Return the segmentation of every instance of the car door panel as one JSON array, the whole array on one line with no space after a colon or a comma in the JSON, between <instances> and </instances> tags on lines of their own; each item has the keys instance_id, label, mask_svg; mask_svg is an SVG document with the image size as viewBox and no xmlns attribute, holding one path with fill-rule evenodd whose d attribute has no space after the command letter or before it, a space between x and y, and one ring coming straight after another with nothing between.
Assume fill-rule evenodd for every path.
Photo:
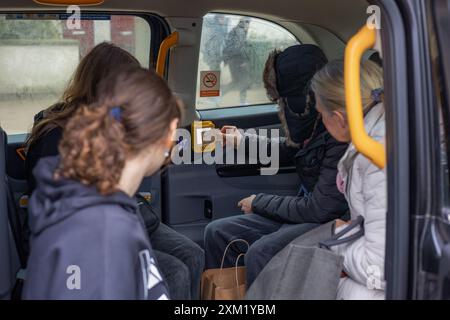
<instances>
[{"instance_id":1,"label":"car door panel","mask_svg":"<svg viewBox=\"0 0 450 320\"><path fill-rule=\"evenodd\" d=\"M164 222L175 229L191 237L200 244L203 238L203 228L210 221L235 215L242 214L237 205L238 201L253 194L260 193L265 193L283 195L295 195L299 184L297 173L290 173L271 176L252 175L252 176L221 177L214 165L172 165L166 169L165 175L164 200Z\"/></svg>"},{"instance_id":2,"label":"car door panel","mask_svg":"<svg viewBox=\"0 0 450 320\"><path fill-rule=\"evenodd\" d=\"M203 229L210 221L240 214L242 213L237 205L238 201L253 194L264 193L282 195L296 195L299 184L299 179L294 166L281 167L276 175L261 175L261 164L217 164L213 165L201 164L192 164L170 165L163 174L163 213L163 221L176 230L184 234L201 245L203 241ZM247 107L202 111L198 112L201 120L212 121L217 129L225 125L233 125L242 129L280 129L280 124L275 104L266 106Z\"/></svg>"}]
</instances>

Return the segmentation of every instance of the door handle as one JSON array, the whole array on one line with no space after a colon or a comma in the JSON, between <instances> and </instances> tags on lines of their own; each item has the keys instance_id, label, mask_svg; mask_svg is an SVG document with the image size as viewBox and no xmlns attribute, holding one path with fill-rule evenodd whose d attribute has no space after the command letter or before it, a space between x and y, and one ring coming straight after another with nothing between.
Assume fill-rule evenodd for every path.
<instances>
[{"instance_id":1,"label":"door handle","mask_svg":"<svg viewBox=\"0 0 450 320\"><path fill-rule=\"evenodd\" d=\"M204 217L209 220L212 220L213 216L213 205L211 200L210 199L206 199L205 201L204 199Z\"/></svg>"}]
</instances>

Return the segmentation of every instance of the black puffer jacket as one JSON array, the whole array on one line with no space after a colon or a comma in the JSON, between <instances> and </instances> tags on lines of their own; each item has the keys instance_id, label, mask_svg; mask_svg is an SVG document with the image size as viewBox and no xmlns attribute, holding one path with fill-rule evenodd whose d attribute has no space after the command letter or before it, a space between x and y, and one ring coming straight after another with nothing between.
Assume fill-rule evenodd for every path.
<instances>
[{"instance_id":1,"label":"black puffer jacket","mask_svg":"<svg viewBox=\"0 0 450 320\"><path fill-rule=\"evenodd\" d=\"M326 63L326 59L322 51L316 45L299 45L288 48L281 53L275 52L271 55L266 65L264 77L266 88L270 96L279 103L280 111L280 118L287 138L280 140L280 159L282 164L288 161L295 164L301 183L298 196L281 196L265 194L258 194L252 204L253 212L272 219L289 223L324 223L342 217L348 210L348 206L343 194L339 192L336 185L337 165L347 148L347 144L336 141L327 131L319 118L311 97L311 103L307 106L308 84L314 73ZM267 143L276 143L268 138Z\"/></svg>"}]
</instances>

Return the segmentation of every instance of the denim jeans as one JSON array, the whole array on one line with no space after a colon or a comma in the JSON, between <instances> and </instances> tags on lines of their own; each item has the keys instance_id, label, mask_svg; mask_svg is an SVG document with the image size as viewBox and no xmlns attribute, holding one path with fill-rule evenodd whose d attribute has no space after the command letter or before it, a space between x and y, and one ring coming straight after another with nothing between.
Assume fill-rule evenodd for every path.
<instances>
[{"instance_id":1,"label":"denim jeans","mask_svg":"<svg viewBox=\"0 0 450 320\"><path fill-rule=\"evenodd\" d=\"M180 300L199 299L200 295L200 285L201 277L204 267L204 252L202 248L186 237L170 228L162 223L159 226L150 236L150 240L156 256L159 266L168 286L170 298L176 300Z\"/></svg>"},{"instance_id":2,"label":"denim jeans","mask_svg":"<svg viewBox=\"0 0 450 320\"><path fill-rule=\"evenodd\" d=\"M247 246L241 242L235 243L231 245L228 252L225 256L224 263L224 267L235 267L236 259L240 253L246 253L244 261L247 271L247 288L251 285L258 275L269 261L280 251L292 241L301 235L320 225L312 223L296 224L286 224L265 218L256 214L246 214L217 220L210 223L205 230L205 261L207 269L220 267L221 261L224 254L224 250L231 241L237 239L244 239L251 245L247 252ZM242 260L238 265L243 265Z\"/></svg>"}]
</instances>

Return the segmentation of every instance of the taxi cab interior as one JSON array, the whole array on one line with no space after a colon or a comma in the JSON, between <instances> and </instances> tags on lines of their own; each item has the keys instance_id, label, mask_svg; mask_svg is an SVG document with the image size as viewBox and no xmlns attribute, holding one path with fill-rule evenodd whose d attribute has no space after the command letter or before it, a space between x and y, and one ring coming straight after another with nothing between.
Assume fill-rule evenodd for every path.
<instances>
[{"instance_id":1,"label":"taxi cab interior","mask_svg":"<svg viewBox=\"0 0 450 320\"><path fill-rule=\"evenodd\" d=\"M450 61L443 59L450 48L450 1L324 0L233 1L223 0L205 0L181 1L105 0L101 4L81 7L81 28L70 29L66 23L74 12L66 10L67 6L48 6L29 0L5 0L0 3L0 122L2 129L0 152L0 261L0 298L8 300L20 265L20 248L16 244L16 231L22 222L21 209L26 201L23 196L27 190L23 165L25 155L22 148L35 114L56 101L80 56L100 41L110 41L132 52L144 66L158 68L173 90L185 103L184 127L190 129L193 121L209 121L219 128L224 125L261 129L281 128L277 113L277 107L266 98L261 79L261 66L270 51L301 43L311 43L321 47L329 60L343 57L350 40L367 22L376 6L380 10L381 28L376 32L377 46L364 54L366 60L376 49L381 54L384 72L386 117L385 169L388 177L388 192L386 258L386 298L391 299L450 299L450 231L448 150L450 134ZM232 165L183 164L169 166L163 171L145 180L139 191L149 198L165 223L202 245L204 228L210 221L240 213L237 201L256 192L284 195L295 194L299 179L292 166L281 167L277 175L269 176L260 175L261 165L246 164ZM254 49L250 52L253 67L248 82L239 81L233 86L233 77L225 63L208 61L208 37L221 31L210 22L220 17L230 31L243 17L249 21L249 38ZM202 97L200 93L201 71L220 71L222 97ZM161 45L175 31L177 38L162 57Z\"/></svg>"}]
</instances>

